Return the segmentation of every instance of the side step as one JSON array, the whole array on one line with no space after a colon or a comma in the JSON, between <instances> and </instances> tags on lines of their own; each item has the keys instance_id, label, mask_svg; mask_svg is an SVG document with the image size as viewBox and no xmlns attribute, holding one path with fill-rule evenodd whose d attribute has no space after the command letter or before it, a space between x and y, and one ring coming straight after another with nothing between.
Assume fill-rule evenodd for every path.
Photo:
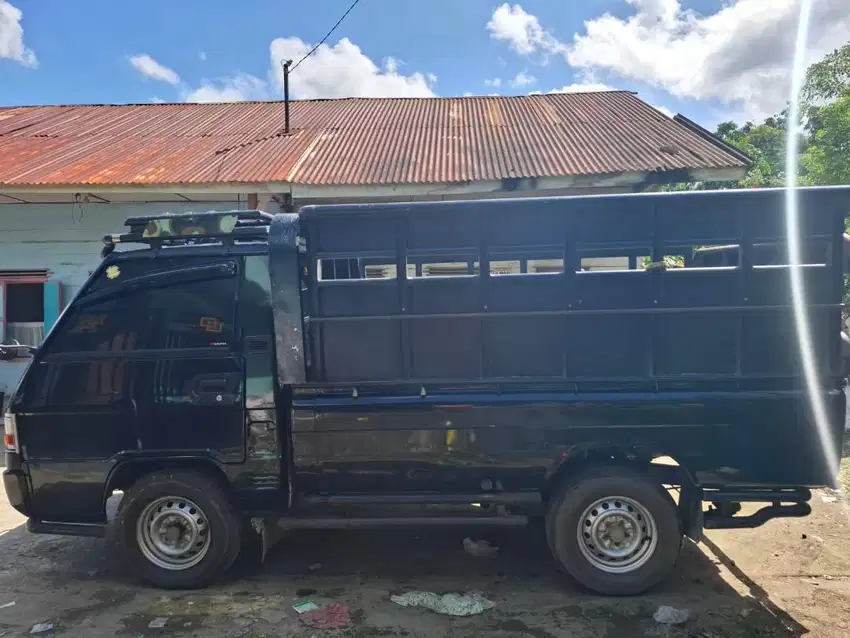
<instances>
[{"instance_id":1,"label":"side step","mask_svg":"<svg viewBox=\"0 0 850 638\"><path fill-rule=\"evenodd\" d=\"M278 519L278 526L285 530L296 529L339 529L364 528L442 526L485 526L520 527L528 525L528 516L505 515L503 516L429 516L361 517L357 518L324 516L320 517L305 517L295 516Z\"/></svg>"},{"instance_id":2,"label":"side step","mask_svg":"<svg viewBox=\"0 0 850 638\"><path fill-rule=\"evenodd\" d=\"M26 527L29 532L36 534L45 534L90 537L106 537L106 525L100 524L89 524L60 522L38 521L30 519L26 522Z\"/></svg>"}]
</instances>

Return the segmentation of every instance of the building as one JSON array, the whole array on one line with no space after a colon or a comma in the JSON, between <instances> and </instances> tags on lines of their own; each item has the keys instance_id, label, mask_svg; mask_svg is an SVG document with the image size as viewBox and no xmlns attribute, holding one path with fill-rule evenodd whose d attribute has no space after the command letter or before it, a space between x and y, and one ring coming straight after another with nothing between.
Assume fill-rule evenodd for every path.
<instances>
[{"instance_id":1,"label":"building","mask_svg":"<svg viewBox=\"0 0 850 638\"><path fill-rule=\"evenodd\" d=\"M645 191L670 183L695 180L736 180L745 174L750 160L685 117L669 118L627 91L506 97L323 100L257 103L46 106L0 108L0 340L37 343L98 262L102 235L119 230L128 216L174 212L254 208L275 211L308 203L371 201L403 201ZM23 362L0 362L0 392L9 393L23 369ZM451 274L472 264L440 264L424 274ZM590 267L618 267L618 263L601 261ZM541 262L531 267L545 269L557 266ZM371 269L365 276L383 276L381 270Z\"/></svg>"}]
</instances>

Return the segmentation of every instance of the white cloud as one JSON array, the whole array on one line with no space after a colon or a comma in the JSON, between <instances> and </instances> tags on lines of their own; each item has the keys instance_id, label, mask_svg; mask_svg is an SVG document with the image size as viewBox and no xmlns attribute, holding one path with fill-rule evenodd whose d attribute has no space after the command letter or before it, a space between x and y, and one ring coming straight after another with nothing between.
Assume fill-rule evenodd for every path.
<instances>
[{"instance_id":1,"label":"white cloud","mask_svg":"<svg viewBox=\"0 0 850 638\"><path fill-rule=\"evenodd\" d=\"M433 88L437 78L433 75L416 72L406 75L399 71L399 62L393 58L385 58L382 67L377 66L361 49L347 38L343 38L334 46L323 44L290 74L290 90L293 97L308 99L342 97L430 97L435 95ZM307 43L296 37L274 39L270 45L271 71L278 91L282 91L283 75L281 67L281 60L299 60L313 48Z\"/></svg>"},{"instance_id":2,"label":"white cloud","mask_svg":"<svg viewBox=\"0 0 850 638\"><path fill-rule=\"evenodd\" d=\"M562 87L549 90L547 93L575 93L598 92L610 91L617 90L612 87L602 83L589 82L587 83L573 83Z\"/></svg>"},{"instance_id":3,"label":"white cloud","mask_svg":"<svg viewBox=\"0 0 850 638\"><path fill-rule=\"evenodd\" d=\"M486 25L492 39L507 43L510 48L522 55L529 55L536 52L545 54L561 52L564 47L558 40L542 27L537 17L528 13L518 4L512 5L506 2L494 10L491 19Z\"/></svg>"},{"instance_id":4,"label":"white cloud","mask_svg":"<svg viewBox=\"0 0 850 638\"><path fill-rule=\"evenodd\" d=\"M34 68L38 66L38 61L35 53L24 45L24 32L21 22L23 15L22 11L5 0L0 0L0 59L7 58L29 67Z\"/></svg>"},{"instance_id":5,"label":"white cloud","mask_svg":"<svg viewBox=\"0 0 850 638\"><path fill-rule=\"evenodd\" d=\"M182 98L185 102L207 103L214 102L231 102L269 99L270 95L267 82L250 74L240 73L230 77L219 78L214 80L202 80L200 87L183 93Z\"/></svg>"},{"instance_id":6,"label":"white cloud","mask_svg":"<svg viewBox=\"0 0 850 638\"><path fill-rule=\"evenodd\" d=\"M529 86L537 82L537 78L531 75L524 71L520 71L510 82L511 87L518 88Z\"/></svg>"},{"instance_id":7,"label":"white cloud","mask_svg":"<svg viewBox=\"0 0 850 638\"><path fill-rule=\"evenodd\" d=\"M490 79L484 79L484 85L490 87L495 88L499 88L502 83L502 79L498 77Z\"/></svg>"},{"instance_id":8,"label":"white cloud","mask_svg":"<svg viewBox=\"0 0 850 638\"><path fill-rule=\"evenodd\" d=\"M716 99L736 106L752 117L761 117L777 112L788 100L791 61L801 0L773 0L768 10L764 0L728 0L715 13L703 16L684 8L679 0L627 0L634 8L633 16L619 18L607 13L586 22L584 33L576 35L566 50L566 59L574 68L601 70L662 88L679 97L699 100ZM808 62L812 61L850 40L850 14L846 0L821 0L813 4L810 24Z\"/></svg>"},{"instance_id":9,"label":"white cloud","mask_svg":"<svg viewBox=\"0 0 850 638\"><path fill-rule=\"evenodd\" d=\"M207 61L208 57L206 52L202 51L200 52L199 52L198 56L201 61Z\"/></svg>"},{"instance_id":10,"label":"white cloud","mask_svg":"<svg viewBox=\"0 0 850 638\"><path fill-rule=\"evenodd\" d=\"M152 103L159 104L164 103L167 101L161 97L155 96L151 98L150 97L150 102Z\"/></svg>"},{"instance_id":11,"label":"white cloud","mask_svg":"<svg viewBox=\"0 0 850 638\"><path fill-rule=\"evenodd\" d=\"M130 64L146 78L167 83L175 86L180 83L180 77L176 72L158 62L148 54L141 54L130 57Z\"/></svg>"}]
</instances>

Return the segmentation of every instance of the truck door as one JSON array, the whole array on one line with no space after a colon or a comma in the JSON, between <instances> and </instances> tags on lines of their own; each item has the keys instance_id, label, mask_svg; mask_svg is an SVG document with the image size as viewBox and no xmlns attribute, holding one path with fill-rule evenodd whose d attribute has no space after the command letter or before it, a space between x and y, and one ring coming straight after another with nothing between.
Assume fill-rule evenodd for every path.
<instances>
[{"instance_id":1,"label":"truck door","mask_svg":"<svg viewBox=\"0 0 850 638\"><path fill-rule=\"evenodd\" d=\"M135 459L175 454L208 457L221 464L241 463L245 460L244 359L238 348L235 324L238 265L235 258L211 262L157 263L151 260L119 261L106 267L69 309L44 345L25 380L19 430L32 485L34 512L63 520L87 522L99 520L106 479L117 464Z\"/></svg>"}]
</instances>

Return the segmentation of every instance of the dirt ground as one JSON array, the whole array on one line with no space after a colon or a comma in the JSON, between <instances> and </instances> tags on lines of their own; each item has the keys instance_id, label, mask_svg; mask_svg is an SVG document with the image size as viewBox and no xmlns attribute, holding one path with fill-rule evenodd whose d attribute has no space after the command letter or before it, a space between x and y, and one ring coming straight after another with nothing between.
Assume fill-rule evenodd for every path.
<instances>
[{"instance_id":1,"label":"dirt ground","mask_svg":"<svg viewBox=\"0 0 850 638\"><path fill-rule=\"evenodd\" d=\"M600 598L582 591L554 570L540 528L476 533L502 548L497 558L476 558L465 553L461 544L468 531L457 529L434 531L325 531L299 534L275 547L263 566L247 565L220 586L200 592L166 593L138 585L129 574L110 564L103 540L28 535L19 516L0 498L0 636L28 635L36 623L52 623L52 634L96 638L104 636L305 637L328 635L354 636L481 637L522 636L527 638L664 636L713 638L811 635L838 638L850 635L850 506L833 492L816 493L813 516L803 519L775 520L756 530L711 532L703 545L688 544L672 579L648 595L623 599ZM496 604L493 609L469 618L451 618L420 609L403 608L390 601L390 595L414 589L443 593L479 590ZM350 629L339 631L314 630L302 625L291 605L306 599L322 605L338 600L349 608L353 622ZM661 626L651 618L660 604L690 611L690 621L678 627ZM150 628L157 618L166 620L163 628Z\"/></svg>"}]
</instances>

